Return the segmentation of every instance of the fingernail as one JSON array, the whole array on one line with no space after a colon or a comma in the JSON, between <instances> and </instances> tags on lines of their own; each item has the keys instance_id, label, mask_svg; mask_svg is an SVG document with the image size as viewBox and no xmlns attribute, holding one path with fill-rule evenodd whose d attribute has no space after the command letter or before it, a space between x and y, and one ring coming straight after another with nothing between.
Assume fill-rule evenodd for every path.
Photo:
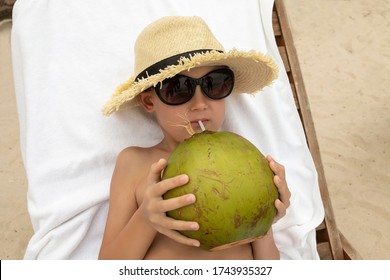
<instances>
[{"instance_id":1,"label":"fingernail","mask_svg":"<svg viewBox=\"0 0 390 280\"><path fill-rule=\"evenodd\" d=\"M196 224L192 224L191 227L192 230L198 230L199 228L198 224L194 223Z\"/></svg>"},{"instance_id":2,"label":"fingernail","mask_svg":"<svg viewBox=\"0 0 390 280\"><path fill-rule=\"evenodd\" d=\"M182 183L186 183L188 180L188 176L186 175L181 175L179 178L180 182Z\"/></svg>"},{"instance_id":3,"label":"fingernail","mask_svg":"<svg viewBox=\"0 0 390 280\"><path fill-rule=\"evenodd\" d=\"M191 194L187 196L187 201L192 203L195 202L196 199L194 195L192 194Z\"/></svg>"}]
</instances>

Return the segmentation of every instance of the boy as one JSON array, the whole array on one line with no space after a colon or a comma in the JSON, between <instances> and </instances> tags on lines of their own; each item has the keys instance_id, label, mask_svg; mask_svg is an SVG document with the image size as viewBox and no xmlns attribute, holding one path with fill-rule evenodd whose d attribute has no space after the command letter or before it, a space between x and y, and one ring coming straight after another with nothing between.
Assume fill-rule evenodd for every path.
<instances>
[{"instance_id":1,"label":"boy","mask_svg":"<svg viewBox=\"0 0 390 280\"><path fill-rule=\"evenodd\" d=\"M223 48L213 35L203 20L197 17L164 17L145 28L138 38L135 47L135 66L136 78L132 78L120 87L103 109L107 115L125 106L141 105L147 112L154 114L165 136L160 143L150 148L128 147L119 154L111 183L109 212L99 258L120 259L279 259L279 253L273 240L272 229L265 236L250 243L215 252L205 251L199 248L199 242L181 235L177 230L197 230L200 226L194 221L178 221L165 216L166 212L195 202L196 197L192 194L163 201L162 195L170 189L186 184L190 178L185 174L166 180L161 180L161 173L166 165L166 160L177 145L190 136L183 126L190 125L195 132L200 132L199 120L209 130L218 131L224 121L225 111L224 99L232 93L250 93L255 92L270 84L276 76L276 67L271 59L253 51L243 52L235 50L224 52ZM275 175L275 183L278 188L280 200L274 201L278 212L277 219L283 216L289 204L290 195L285 178L284 168L270 157L266 157Z\"/></svg>"}]
</instances>

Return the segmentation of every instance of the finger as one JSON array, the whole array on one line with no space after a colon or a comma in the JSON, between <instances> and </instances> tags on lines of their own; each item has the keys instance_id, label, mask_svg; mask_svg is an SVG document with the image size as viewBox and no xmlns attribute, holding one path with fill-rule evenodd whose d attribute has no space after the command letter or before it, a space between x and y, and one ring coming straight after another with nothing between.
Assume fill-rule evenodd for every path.
<instances>
[{"instance_id":1,"label":"finger","mask_svg":"<svg viewBox=\"0 0 390 280\"><path fill-rule=\"evenodd\" d=\"M189 180L188 176L184 174L167 179L163 180L155 184L153 191L154 195L159 196L161 196L169 190L173 189L180 186L185 185Z\"/></svg>"},{"instance_id":2,"label":"finger","mask_svg":"<svg viewBox=\"0 0 390 280\"><path fill-rule=\"evenodd\" d=\"M273 174L279 175L284 181L285 177L285 170L284 166L275 161L269 154L266 158L272 171L275 173Z\"/></svg>"},{"instance_id":3,"label":"finger","mask_svg":"<svg viewBox=\"0 0 390 280\"><path fill-rule=\"evenodd\" d=\"M170 230L185 231L195 231L199 229L199 225L197 222L193 221L189 221L177 220L167 216L165 217L160 219L156 225L156 227L159 227Z\"/></svg>"},{"instance_id":4,"label":"finger","mask_svg":"<svg viewBox=\"0 0 390 280\"><path fill-rule=\"evenodd\" d=\"M278 190L279 196L280 201L286 205L286 208L288 208L290 204L291 193L288 188L287 183L286 181L281 179L278 175L275 175L274 178L274 182Z\"/></svg>"},{"instance_id":5,"label":"finger","mask_svg":"<svg viewBox=\"0 0 390 280\"><path fill-rule=\"evenodd\" d=\"M165 235L179 243L189 246L199 247L200 246L200 242L197 240L189 238L183 235L176 231L163 229L165 230L163 230L159 232Z\"/></svg>"},{"instance_id":6,"label":"finger","mask_svg":"<svg viewBox=\"0 0 390 280\"><path fill-rule=\"evenodd\" d=\"M274 219L274 223L275 222L286 215L286 212L287 208L283 202L278 199L276 199L275 202L275 206L277 210L277 214Z\"/></svg>"},{"instance_id":7,"label":"finger","mask_svg":"<svg viewBox=\"0 0 390 280\"><path fill-rule=\"evenodd\" d=\"M160 211L162 212L166 212L181 208L188 205L193 204L196 200L196 199L195 195L191 194L187 194L185 195L168 199L159 201L158 206Z\"/></svg>"},{"instance_id":8,"label":"finger","mask_svg":"<svg viewBox=\"0 0 390 280\"><path fill-rule=\"evenodd\" d=\"M161 179L161 174L162 170L166 167L167 163L168 162L164 159L160 159L159 161L153 164L152 165L149 172L148 177L148 181L149 185L154 184L160 181Z\"/></svg>"},{"instance_id":9,"label":"finger","mask_svg":"<svg viewBox=\"0 0 390 280\"><path fill-rule=\"evenodd\" d=\"M172 218L168 217L164 217L159 219L155 225L156 230L165 235L169 237L179 243L191 246L199 247L199 241L186 237L178 232L176 231L194 231L199 229L199 225L197 222L189 221L184 221L176 220Z\"/></svg>"}]
</instances>

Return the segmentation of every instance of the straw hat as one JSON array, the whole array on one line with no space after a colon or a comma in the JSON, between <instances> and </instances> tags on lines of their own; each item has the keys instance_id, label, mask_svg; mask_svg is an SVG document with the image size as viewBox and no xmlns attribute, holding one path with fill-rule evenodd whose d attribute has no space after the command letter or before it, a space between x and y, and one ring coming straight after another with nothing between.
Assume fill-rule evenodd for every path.
<instances>
[{"instance_id":1,"label":"straw hat","mask_svg":"<svg viewBox=\"0 0 390 280\"><path fill-rule=\"evenodd\" d=\"M135 65L134 69L135 75L119 86L102 110L105 115L109 115L116 111L125 107L131 107L139 105L138 94L166 79L172 77L181 72L198 66L215 65L222 65L227 66L235 73L235 81L233 93L254 93L269 85L277 76L277 66L270 57L253 50L245 52L234 49L226 52L222 46L215 37L203 19L199 17L190 17L168 16L160 19L147 26L140 34L135 43Z\"/></svg>"}]
</instances>

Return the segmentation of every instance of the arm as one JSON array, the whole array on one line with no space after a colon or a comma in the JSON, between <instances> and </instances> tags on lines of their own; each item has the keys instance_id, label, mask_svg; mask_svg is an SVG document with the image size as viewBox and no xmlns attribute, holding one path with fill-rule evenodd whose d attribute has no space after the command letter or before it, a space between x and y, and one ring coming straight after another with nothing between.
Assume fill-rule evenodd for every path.
<instances>
[{"instance_id":1,"label":"arm","mask_svg":"<svg viewBox=\"0 0 390 280\"><path fill-rule=\"evenodd\" d=\"M165 216L165 212L174 209L179 208L194 202L196 198L192 195L188 195L168 200L163 200L161 195L168 190L187 183L188 177L184 175L161 181L160 178L161 171L166 167L166 161L162 160L152 165L148 174L146 190L141 204L138 209L135 193L135 186L140 183L133 180L139 177L135 173L139 172L140 163L134 162L135 155L122 152L118 157L111 184L110 199L110 207L104 236L99 256L99 258L118 259L143 259L147 251L151 245L158 231L172 238L181 243L194 246L199 246L199 242L185 237L174 230L196 230L198 227L197 223L191 222L176 221Z\"/></svg>"},{"instance_id":2,"label":"arm","mask_svg":"<svg viewBox=\"0 0 390 280\"><path fill-rule=\"evenodd\" d=\"M133 181L138 177L134 173L136 164L131 160L132 156L131 150L125 150L119 154L113 174L111 182L110 193L110 203L106 226L102 243L99 255L99 259L143 259L148 249L153 241L156 234L156 230L148 224L144 218L143 209L137 207L137 203L135 193L135 186L138 182Z\"/></svg>"},{"instance_id":3,"label":"arm","mask_svg":"<svg viewBox=\"0 0 390 280\"><path fill-rule=\"evenodd\" d=\"M276 246L273 238L272 228L272 226L266 235L255 241L250 245L252 245L253 255L255 260L276 260L280 259L280 254Z\"/></svg>"}]
</instances>

